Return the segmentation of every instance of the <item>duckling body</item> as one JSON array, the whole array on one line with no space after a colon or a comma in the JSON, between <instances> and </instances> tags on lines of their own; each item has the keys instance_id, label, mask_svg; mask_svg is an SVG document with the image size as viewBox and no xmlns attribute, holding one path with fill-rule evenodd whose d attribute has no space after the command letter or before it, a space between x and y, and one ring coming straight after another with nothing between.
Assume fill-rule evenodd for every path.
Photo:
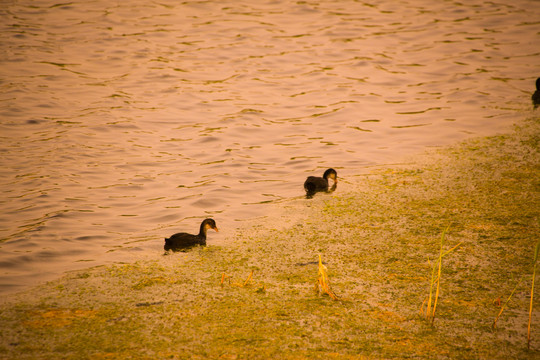
<instances>
[{"instance_id":1,"label":"duckling body","mask_svg":"<svg viewBox=\"0 0 540 360\"><path fill-rule=\"evenodd\" d=\"M212 229L218 232L218 229L214 220L209 218L202 221L200 228L199 234L196 235L187 233L177 233L165 239L164 251L170 250L175 251L182 251L197 245L206 245L206 237L208 229Z\"/></svg>"},{"instance_id":2,"label":"duckling body","mask_svg":"<svg viewBox=\"0 0 540 360\"><path fill-rule=\"evenodd\" d=\"M337 173L334 169L330 168L324 172L323 177L309 176L304 183L304 188L306 192L306 198L312 198L316 192L324 192L335 191L337 184ZM329 190L329 179L332 179L334 181L333 185Z\"/></svg>"},{"instance_id":3,"label":"duckling body","mask_svg":"<svg viewBox=\"0 0 540 360\"><path fill-rule=\"evenodd\" d=\"M536 83L536 91L533 93L532 98L533 106L535 110L540 104L540 78L537 78Z\"/></svg>"}]
</instances>

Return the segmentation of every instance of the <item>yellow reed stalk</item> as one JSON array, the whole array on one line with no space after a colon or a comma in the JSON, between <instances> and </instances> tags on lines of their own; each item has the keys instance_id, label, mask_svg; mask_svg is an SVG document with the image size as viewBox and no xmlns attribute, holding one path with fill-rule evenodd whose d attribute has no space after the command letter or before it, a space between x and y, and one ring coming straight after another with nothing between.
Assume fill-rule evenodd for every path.
<instances>
[{"instance_id":1,"label":"yellow reed stalk","mask_svg":"<svg viewBox=\"0 0 540 360\"><path fill-rule=\"evenodd\" d=\"M536 268L538 257L538 256L540 249L540 240L539 240L536 245L533 262L533 272L531 290L530 300L529 315L528 327L527 344L527 345L530 350L531 328L532 314L533 306L534 288L535 278Z\"/></svg>"},{"instance_id":2,"label":"yellow reed stalk","mask_svg":"<svg viewBox=\"0 0 540 360\"><path fill-rule=\"evenodd\" d=\"M436 292L438 297L439 287L439 283L441 267L441 263L443 251L444 236L449 227L447 227L443 232L441 239L440 251L439 255L438 264L438 275L435 279L435 273L436 265L434 264L432 269L432 273L430 285L430 288L426 310L426 319L428 320L433 317L434 317L436 304L434 304L433 308L432 312L431 307L433 296L433 286L437 283L437 288Z\"/></svg>"},{"instance_id":3,"label":"yellow reed stalk","mask_svg":"<svg viewBox=\"0 0 540 360\"><path fill-rule=\"evenodd\" d=\"M224 273L222 273L221 281L220 285L223 287L225 279L229 278L229 276Z\"/></svg>"},{"instance_id":4,"label":"yellow reed stalk","mask_svg":"<svg viewBox=\"0 0 540 360\"><path fill-rule=\"evenodd\" d=\"M437 285L434 303L432 316L431 317L432 325L435 317L435 313L438 301L440 285L441 272L442 268L442 258L461 245L461 241L460 243L453 247L453 248L442 254L440 254L439 263L438 273L437 280ZM442 250L442 240L441 242L441 252ZM444 237L444 232L443 235Z\"/></svg>"},{"instance_id":5,"label":"yellow reed stalk","mask_svg":"<svg viewBox=\"0 0 540 360\"><path fill-rule=\"evenodd\" d=\"M432 270L432 274L430 284L430 288L429 295L427 299L427 304L425 312L426 319L433 324L439 296L440 290L440 281L442 269L442 258L450 253L460 246L463 243L461 242L449 250L443 253L443 249L445 236L449 228L449 225L443 232L441 236L440 250L438 259L437 263L433 265ZM421 307L421 311L423 314L423 308L426 301L425 299ZM433 296L434 286L436 284L435 294ZM432 302L433 304L433 310L432 307ZM435 276L436 272L438 274ZM435 271L437 268L437 272Z\"/></svg>"},{"instance_id":6,"label":"yellow reed stalk","mask_svg":"<svg viewBox=\"0 0 540 360\"><path fill-rule=\"evenodd\" d=\"M429 319L431 312L431 306L432 298L433 286L435 282L434 275L435 277L435 265L433 265L432 270L432 274L430 284L430 289L429 294L427 299L426 312L425 310L426 319Z\"/></svg>"},{"instance_id":7,"label":"yellow reed stalk","mask_svg":"<svg viewBox=\"0 0 540 360\"><path fill-rule=\"evenodd\" d=\"M432 315L431 316L431 323L433 324L435 316L435 313L438 301L440 286L440 281L442 266L442 239L441 242L441 249L439 257L438 266L437 284L434 302Z\"/></svg>"},{"instance_id":8,"label":"yellow reed stalk","mask_svg":"<svg viewBox=\"0 0 540 360\"><path fill-rule=\"evenodd\" d=\"M316 283L316 287L321 293L321 290L326 293L334 300L338 300L338 296L334 293L330 287L328 276L326 270L327 270L326 266L322 263L321 255L319 254L318 278Z\"/></svg>"}]
</instances>

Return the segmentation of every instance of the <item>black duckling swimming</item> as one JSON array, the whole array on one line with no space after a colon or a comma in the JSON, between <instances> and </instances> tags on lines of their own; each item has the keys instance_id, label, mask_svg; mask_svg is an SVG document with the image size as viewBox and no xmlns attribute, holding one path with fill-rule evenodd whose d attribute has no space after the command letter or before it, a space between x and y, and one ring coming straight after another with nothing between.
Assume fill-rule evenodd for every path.
<instances>
[{"instance_id":1,"label":"black duckling swimming","mask_svg":"<svg viewBox=\"0 0 540 360\"><path fill-rule=\"evenodd\" d=\"M212 229L218 232L218 227L217 229L216 222L212 219L208 218L203 220L200 226L200 230L198 235L195 235L187 233L177 233L168 238L165 238L165 242L164 249L166 251L171 250L176 251L180 251L192 247L196 245L206 245L206 237L208 229Z\"/></svg>"},{"instance_id":2,"label":"black duckling swimming","mask_svg":"<svg viewBox=\"0 0 540 360\"><path fill-rule=\"evenodd\" d=\"M306 180L304 184L304 188L306 192L306 198L312 198L316 192L330 192L335 190L337 185L337 173L335 169L329 168L324 173L322 177L309 176ZM328 179L332 179L334 183L332 187L329 190L329 184Z\"/></svg>"},{"instance_id":3,"label":"black duckling swimming","mask_svg":"<svg viewBox=\"0 0 540 360\"><path fill-rule=\"evenodd\" d=\"M536 91L533 93L532 98L533 106L535 110L540 104L540 78L537 78L536 83Z\"/></svg>"}]
</instances>

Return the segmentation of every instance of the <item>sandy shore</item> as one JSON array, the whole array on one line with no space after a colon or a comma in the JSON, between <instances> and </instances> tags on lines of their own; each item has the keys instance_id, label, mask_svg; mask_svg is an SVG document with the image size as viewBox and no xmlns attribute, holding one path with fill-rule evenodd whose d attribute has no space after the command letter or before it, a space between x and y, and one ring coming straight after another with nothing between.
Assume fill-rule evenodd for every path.
<instances>
[{"instance_id":1,"label":"sandy shore","mask_svg":"<svg viewBox=\"0 0 540 360\"><path fill-rule=\"evenodd\" d=\"M62 278L13 296L0 307L0 359L153 359L160 358L183 359L305 359L323 358L352 359L408 358L423 359L524 359L540 356L540 303L535 300L532 324L531 349L526 349L533 253L540 229L540 119L537 115L523 122L510 134L470 140L418 156L406 164L377 168L366 174L343 180L334 194L317 195L313 200L297 199L276 206L275 213L257 223L238 230L223 246L209 246L150 260L73 272ZM438 305L432 325L421 312L429 291L432 267L439 254L441 234L448 226L443 251L459 246L443 258ZM340 301L315 291L318 254L325 262L332 288ZM493 330L491 326L502 305L517 284L517 290Z\"/></svg>"}]
</instances>

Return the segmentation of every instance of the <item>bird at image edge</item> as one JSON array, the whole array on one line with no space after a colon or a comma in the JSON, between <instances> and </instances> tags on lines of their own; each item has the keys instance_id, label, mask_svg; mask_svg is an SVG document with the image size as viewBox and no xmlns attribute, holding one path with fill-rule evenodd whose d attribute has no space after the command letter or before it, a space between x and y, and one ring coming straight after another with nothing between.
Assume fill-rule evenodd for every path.
<instances>
[{"instance_id":1,"label":"bird at image edge","mask_svg":"<svg viewBox=\"0 0 540 360\"><path fill-rule=\"evenodd\" d=\"M540 104L540 76L536 81L536 90L533 94L531 98L532 98L533 106L535 110Z\"/></svg>"}]
</instances>

